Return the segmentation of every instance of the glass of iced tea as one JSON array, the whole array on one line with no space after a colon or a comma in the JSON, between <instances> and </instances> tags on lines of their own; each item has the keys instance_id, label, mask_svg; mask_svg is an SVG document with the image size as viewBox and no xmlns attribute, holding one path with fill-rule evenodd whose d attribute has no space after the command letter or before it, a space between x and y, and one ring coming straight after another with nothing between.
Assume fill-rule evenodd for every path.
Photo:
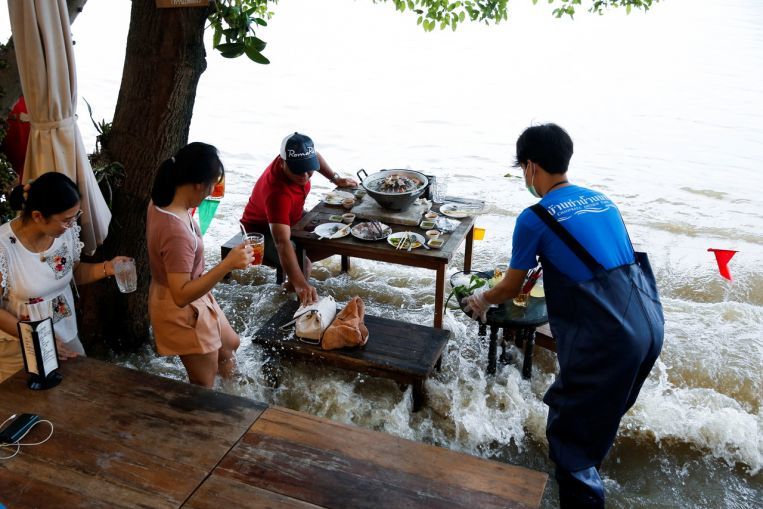
<instances>
[{"instance_id":1,"label":"glass of iced tea","mask_svg":"<svg viewBox=\"0 0 763 509\"><path fill-rule=\"evenodd\" d=\"M252 232L254 233L247 233L245 237L245 241L252 249L254 257L251 265L258 265L262 264L264 253L264 235L260 233Z\"/></svg>"},{"instance_id":2,"label":"glass of iced tea","mask_svg":"<svg viewBox=\"0 0 763 509\"><path fill-rule=\"evenodd\" d=\"M529 293L520 293L512 301L515 306L522 307L527 307L527 304Z\"/></svg>"}]
</instances>

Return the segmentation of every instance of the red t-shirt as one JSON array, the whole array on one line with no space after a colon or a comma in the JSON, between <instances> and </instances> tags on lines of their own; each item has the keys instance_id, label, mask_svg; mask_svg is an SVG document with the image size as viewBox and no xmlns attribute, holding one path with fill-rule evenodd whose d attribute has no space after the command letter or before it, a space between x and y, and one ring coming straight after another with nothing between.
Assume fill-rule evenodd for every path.
<instances>
[{"instance_id":1,"label":"red t-shirt","mask_svg":"<svg viewBox=\"0 0 763 509\"><path fill-rule=\"evenodd\" d=\"M303 187L290 180L284 173L281 156L277 156L265 170L256 183L242 217L241 222L246 225L261 224L283 224L291 226L295 225L302 217L306 197L311 188L309 180Z\"/></svg>"}]
</instances>

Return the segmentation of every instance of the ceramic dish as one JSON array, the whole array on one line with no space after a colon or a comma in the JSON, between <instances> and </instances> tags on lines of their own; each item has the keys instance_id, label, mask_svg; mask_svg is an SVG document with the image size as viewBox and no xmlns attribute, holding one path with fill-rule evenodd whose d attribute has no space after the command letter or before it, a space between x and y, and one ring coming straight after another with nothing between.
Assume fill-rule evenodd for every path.
<instances>
[{"instance_id":1,"label":"ceramic dish","mask_svg":"<svg viewBox=\"0 0 763 509\"><path fill-rule=\"evenodd\" d=\"M336 223L332 222L330 223L324 223L319 225L315 228L314 233L320 237L326 238L341 238L348 235L350 232L350 228L346 228L348 225L341 223ZM343 228L344 230L340 232ZM336 237L332 236L337 235Z\"/></svg>"},{"instance_id":2,"label":"ceramic dish","mask_svg":"<svg viewBox=\"0 0 763 509\"><path fill-rule=\"evenodd\" d=\"M419 226L423 229L426 230L430 230L434 228L435 224L435 222L430 220L426 220L421 222Z\"/></svg>"},{"instance_id":3,"label":"ceramic dish","mask_svg":"<svg viewBox=\"0 0 763 509\"><path fill-rule=\"evenodd\" d=\"M410 248L415 249L421 246L425 241L424 237L422 235L412 232L398 232L387 236L387 242L394 247L397 248L402 241L404 244L399 248L407 250L410 242Z\"/></svg>"},{"instance_id":4,"label":"ceramic dish","mask_svg":"<svg viewBox=\"0 0 763 509\"><path fill-rule=\"evenodd\" d=\"M440 208L440 213L446 216L454 218L464 218L471 215L475 215L480 212L480 208L470 205L455 203L445 203Z\"/></svg>"},{"instance_id":5,"label":"ceramic dish","mask_svg":"<svg viewBox=\"0 0 763 509\"><path fill-rule=\"evenodd\" d=\"M327 219L331 222L342 222L342 215L332 215Z\"/></svg>"},{"instance_id":6,"label":"ceramic dish","mask_svg":"<svg viewBox=\"0 0 763 509\"><path fill-rule=\"evenodd\" d=\"M377 227L370 222L361 222L353 227L350 232L356 239L367 241L374 241L386 239L391 234L392 230L388 225L382 223L376 222Z\"/></svg>"},{"instance_id":7,"label":"ceramic dish","mask_svg":"<svg viewBox=\"0 0 763 509\"><path fill-rule=\"evenodd\" d=\"M429 240L427 244L430 248L435 249L441 249L444 243L445 242L441 239L437 238L434 238Z\"/></svg>"},{"instance_id":8,"label":"ceramic dish","mask_svg":"<svg viewBox=\"0 0 763 509\"><path fill-rule=\"evenodd\" d=\"M350 193L342 191L333 191L324 196L323 203L329 205L338 206L342 206L343 200L348 199L354 199L353 195Z\"/></svg>"}]
</instances>

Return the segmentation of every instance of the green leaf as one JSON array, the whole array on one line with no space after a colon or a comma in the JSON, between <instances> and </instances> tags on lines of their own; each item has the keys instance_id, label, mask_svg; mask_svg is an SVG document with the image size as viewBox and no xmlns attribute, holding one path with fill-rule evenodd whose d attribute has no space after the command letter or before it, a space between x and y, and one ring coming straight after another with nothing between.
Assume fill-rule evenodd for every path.
<instances>
[{"instance_id":1,"label":"green leaf","mask_svg":"<svg viewBox=\"0 0 763 509\"><path fill-rule=\"evenodd\" d=\"M245 39L245 44L247 48L254 48L257 52L261 52L266 48L267 43L256 37L252 36Z\"/></svg>"},{"instance_id":2,"label":"green leaf","mask_svg":"<svg viewBox=\"0 0 763 509\"><path fill-rule=\"evenodd\" d=\"M236 43L224 43L219 45L216 49L220 52L223 57L228 58L235 58L243 54L245 50L245 44L238 42Z\"/></svg>"},{"instance_id":3,"label":"green leaf","mask_svg":"<svg viewBox=\"0 0 763 509\"><path fill-rule=\"evenodd\" d=\"M264 19L260 18L255 18L254 20L257 25L263 26L267 26L267 22Z\"/></svg>"},{"instance_id":4,"label":"green leaf","mask_svg":"<svg viewBox=\"0 0 763 509\"><path fill-rule=\"evenodd\" d=\"M245 50L247 57L251 60L257 63L265 65L271 63L267 58L254 48L248 46Z\"/></svg>"}]
</instances>

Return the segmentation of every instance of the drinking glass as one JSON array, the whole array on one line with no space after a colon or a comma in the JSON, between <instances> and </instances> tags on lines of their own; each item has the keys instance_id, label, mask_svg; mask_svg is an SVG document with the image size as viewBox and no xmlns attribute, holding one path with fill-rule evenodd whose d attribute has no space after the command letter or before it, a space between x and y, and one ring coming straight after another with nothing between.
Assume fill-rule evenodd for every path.
<instances>
[{"instance_id":1,"label":"drinking glass","mask_svg":"<svg viewBox=\"0 0 763 509\"><path fill-rule=\"evenodd\" d=\"M498 281L502 280L506 273L508 269L508 264L502 263L495 265L494 272L494 278Z\"/></svg>"},{"instance_id":2,"label":"drinking glass","mask_svg":"<svg viewBox=\"0 0 763 509\"><path fill-rule=\"evenodd\" d=\"M447 193L447 182L445 177L439 177L435 179L432 185L432 199L433 203L441 204L445 201L445 197Z\"/></svg>"},{"instance_id":3,"label":"drinking glass","mask_svg":"<svg viewBox=\"0 0 763 509\"><path fill-rule=\"evenodd\" d=\"M262 264L263 259L264 255L264 235L260 233L252 232L254 233L247 233L244 240L251 247L253 252L254 258L251 264L255 266Z\"/></svg>"},{"instance_id":4,"label":"drinking glass","mask_svg":"<svg viewBox=\"0 0 763 509\"><path fill-rule=\"evenodd\" d=\"M131 293L137 289L137 278L136 267L134 259L131 258L126 260L120 260L114 263L115 278L120 292L125 293Z\"/></svg>"},{"instance_id":5,"label":"drinking glass","mask_svg":"<svg viewBox=\"0 0 763 509\"><path fill-rule=\"evenodd\" d=\"M529 293L520 293L512 301L515 306L522 307L527 307L527 304Z\"/></svg>"}]
</instances>

